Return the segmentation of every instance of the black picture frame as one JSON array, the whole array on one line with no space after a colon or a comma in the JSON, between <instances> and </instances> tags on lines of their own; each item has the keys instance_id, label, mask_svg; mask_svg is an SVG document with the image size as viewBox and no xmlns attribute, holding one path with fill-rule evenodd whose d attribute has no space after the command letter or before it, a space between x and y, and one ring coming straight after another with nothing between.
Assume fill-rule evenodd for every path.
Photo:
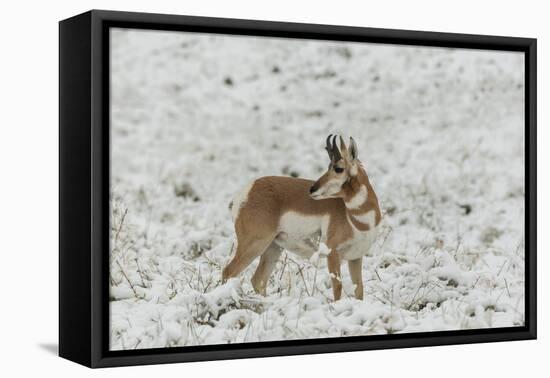
<instances>
[{"instance_id":1,"label":"black picture frame","mask_svg":"<svg viewBox=\"0 0 550 378\"><path fill-rule=\"evenodd\" d=\"M319 353L535 339L537 326L536 305L536 39L336 26L153 14L93 10L59 22L59 274L59 356L90 367L101 367ZM526 213L525 220L526 273L525 327L518 327L322 339L182 347L125 351L108 351L108 304L109 188L109 54L108 31L110 27L132 28L346 41L513 51L523 52L525 56L525 162Z\"/></svg>"}]
</instances>

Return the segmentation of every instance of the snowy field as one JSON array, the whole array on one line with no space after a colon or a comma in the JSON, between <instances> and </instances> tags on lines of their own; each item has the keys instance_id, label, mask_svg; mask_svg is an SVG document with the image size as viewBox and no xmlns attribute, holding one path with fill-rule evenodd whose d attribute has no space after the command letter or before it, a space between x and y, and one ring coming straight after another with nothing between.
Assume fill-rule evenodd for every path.
<instances>
[{"instance_id":1,"label":"snowy field","mask_svg":"<svg viewBox=\"0 0 550 378\"><path fill-rule=\"evenodd\" d=\"M126 30L117 29L111 33L112 112L111 243L110 275L111 345L112 350L195 345L515 326L524 325L524 55L517 53L309 41ZM379 200L384 216L378 241L364 261L365 300L355 300L347 266L342 266L343 298L334 303L325 257L320 253L306 261L285 250L268 285L266 298L255 294L250 282L257 260L237 278L221 284L221 270L229 260L234 234L228 205L233 195L250 180L265 175L288 175L317 179L329 164L323 144L329 132L353 136Z\"/></svg>"}]
</instances>

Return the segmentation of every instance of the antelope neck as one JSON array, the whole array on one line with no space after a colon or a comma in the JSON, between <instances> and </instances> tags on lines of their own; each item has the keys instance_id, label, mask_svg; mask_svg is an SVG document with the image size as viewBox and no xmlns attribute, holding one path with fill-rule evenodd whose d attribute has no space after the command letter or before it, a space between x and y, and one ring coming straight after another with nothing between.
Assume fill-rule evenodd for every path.
<instances>
[{"instance_id":1,"label":"antelope neck","mask_svg":"<svg viewBox=\"0 0 550 378\"><path fill-rule=\"evenodd\" d=\"M346 196L344 198L345 205L348 211L356 211L361 209L367 204L368 200L368 181L363 177L357 175L350 180L348 189L350 193Z\"/></svg>"},{"instance_id":2,"label":"antelope neck","mask_svg":"<svg viewBox=\"0 0 550 378\"><path fill-rule=\"evenodd\" d=\"M371 224L375 221L375 212L368 200L368 196L369 192L367 184L364 180L360 180L359 178L355 178L356 182L352 184L352 188L355 188L354 193L344 200L346 207L348 218L350 222L358 231L367 231L371 228Z\"/></svg>"}]
</instances>

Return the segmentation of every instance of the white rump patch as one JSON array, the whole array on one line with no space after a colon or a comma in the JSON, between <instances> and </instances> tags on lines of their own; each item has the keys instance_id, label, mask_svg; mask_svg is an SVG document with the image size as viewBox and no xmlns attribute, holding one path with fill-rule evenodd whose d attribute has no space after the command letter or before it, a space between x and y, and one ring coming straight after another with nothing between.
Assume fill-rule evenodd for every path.
<instances>
[{"instance_id":1,"label":"white rump patch","mask_svg":"<svg viewBox=\"0 0 550 378\"><path fill-rule=\"evenodd\" d=\"M347 208L350 209L356 209L361 207L366 201L368 196L368 192L366 186L362 185L360 189L350 200L345 202Z\"/></svg>"},{"instance_id":2,"label":"white rump patch","mask_svg":"<svg viewBox=\"0 0 550 378\"><path fill-rule=\"evenodd\" d=\"M247 186L242 189L233 197L232 204L231 213L232 211L232 218L234 222L237 218L242 207L246 202L248 199L248 195L251 189L255 182L255 180L251 181Z\"/></svg>"}]
</instances>

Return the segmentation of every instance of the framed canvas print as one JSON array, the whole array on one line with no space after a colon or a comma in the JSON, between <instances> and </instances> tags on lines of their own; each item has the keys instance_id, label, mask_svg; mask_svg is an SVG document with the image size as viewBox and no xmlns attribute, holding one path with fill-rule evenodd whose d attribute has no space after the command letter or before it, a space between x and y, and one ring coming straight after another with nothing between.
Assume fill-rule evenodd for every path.
<instances>
[{"instance_id":1,"label":"framed canvas print","mask_svg":"<svg viewBox=\"0 0 550 378\"><path fill-rule=\"evenodd\" d=\"M536 43L534 39L102 11L92 11L60 22L60 356L91 367L144 364L528 339L536 338Z\"/></svg>"}]
</instances>

